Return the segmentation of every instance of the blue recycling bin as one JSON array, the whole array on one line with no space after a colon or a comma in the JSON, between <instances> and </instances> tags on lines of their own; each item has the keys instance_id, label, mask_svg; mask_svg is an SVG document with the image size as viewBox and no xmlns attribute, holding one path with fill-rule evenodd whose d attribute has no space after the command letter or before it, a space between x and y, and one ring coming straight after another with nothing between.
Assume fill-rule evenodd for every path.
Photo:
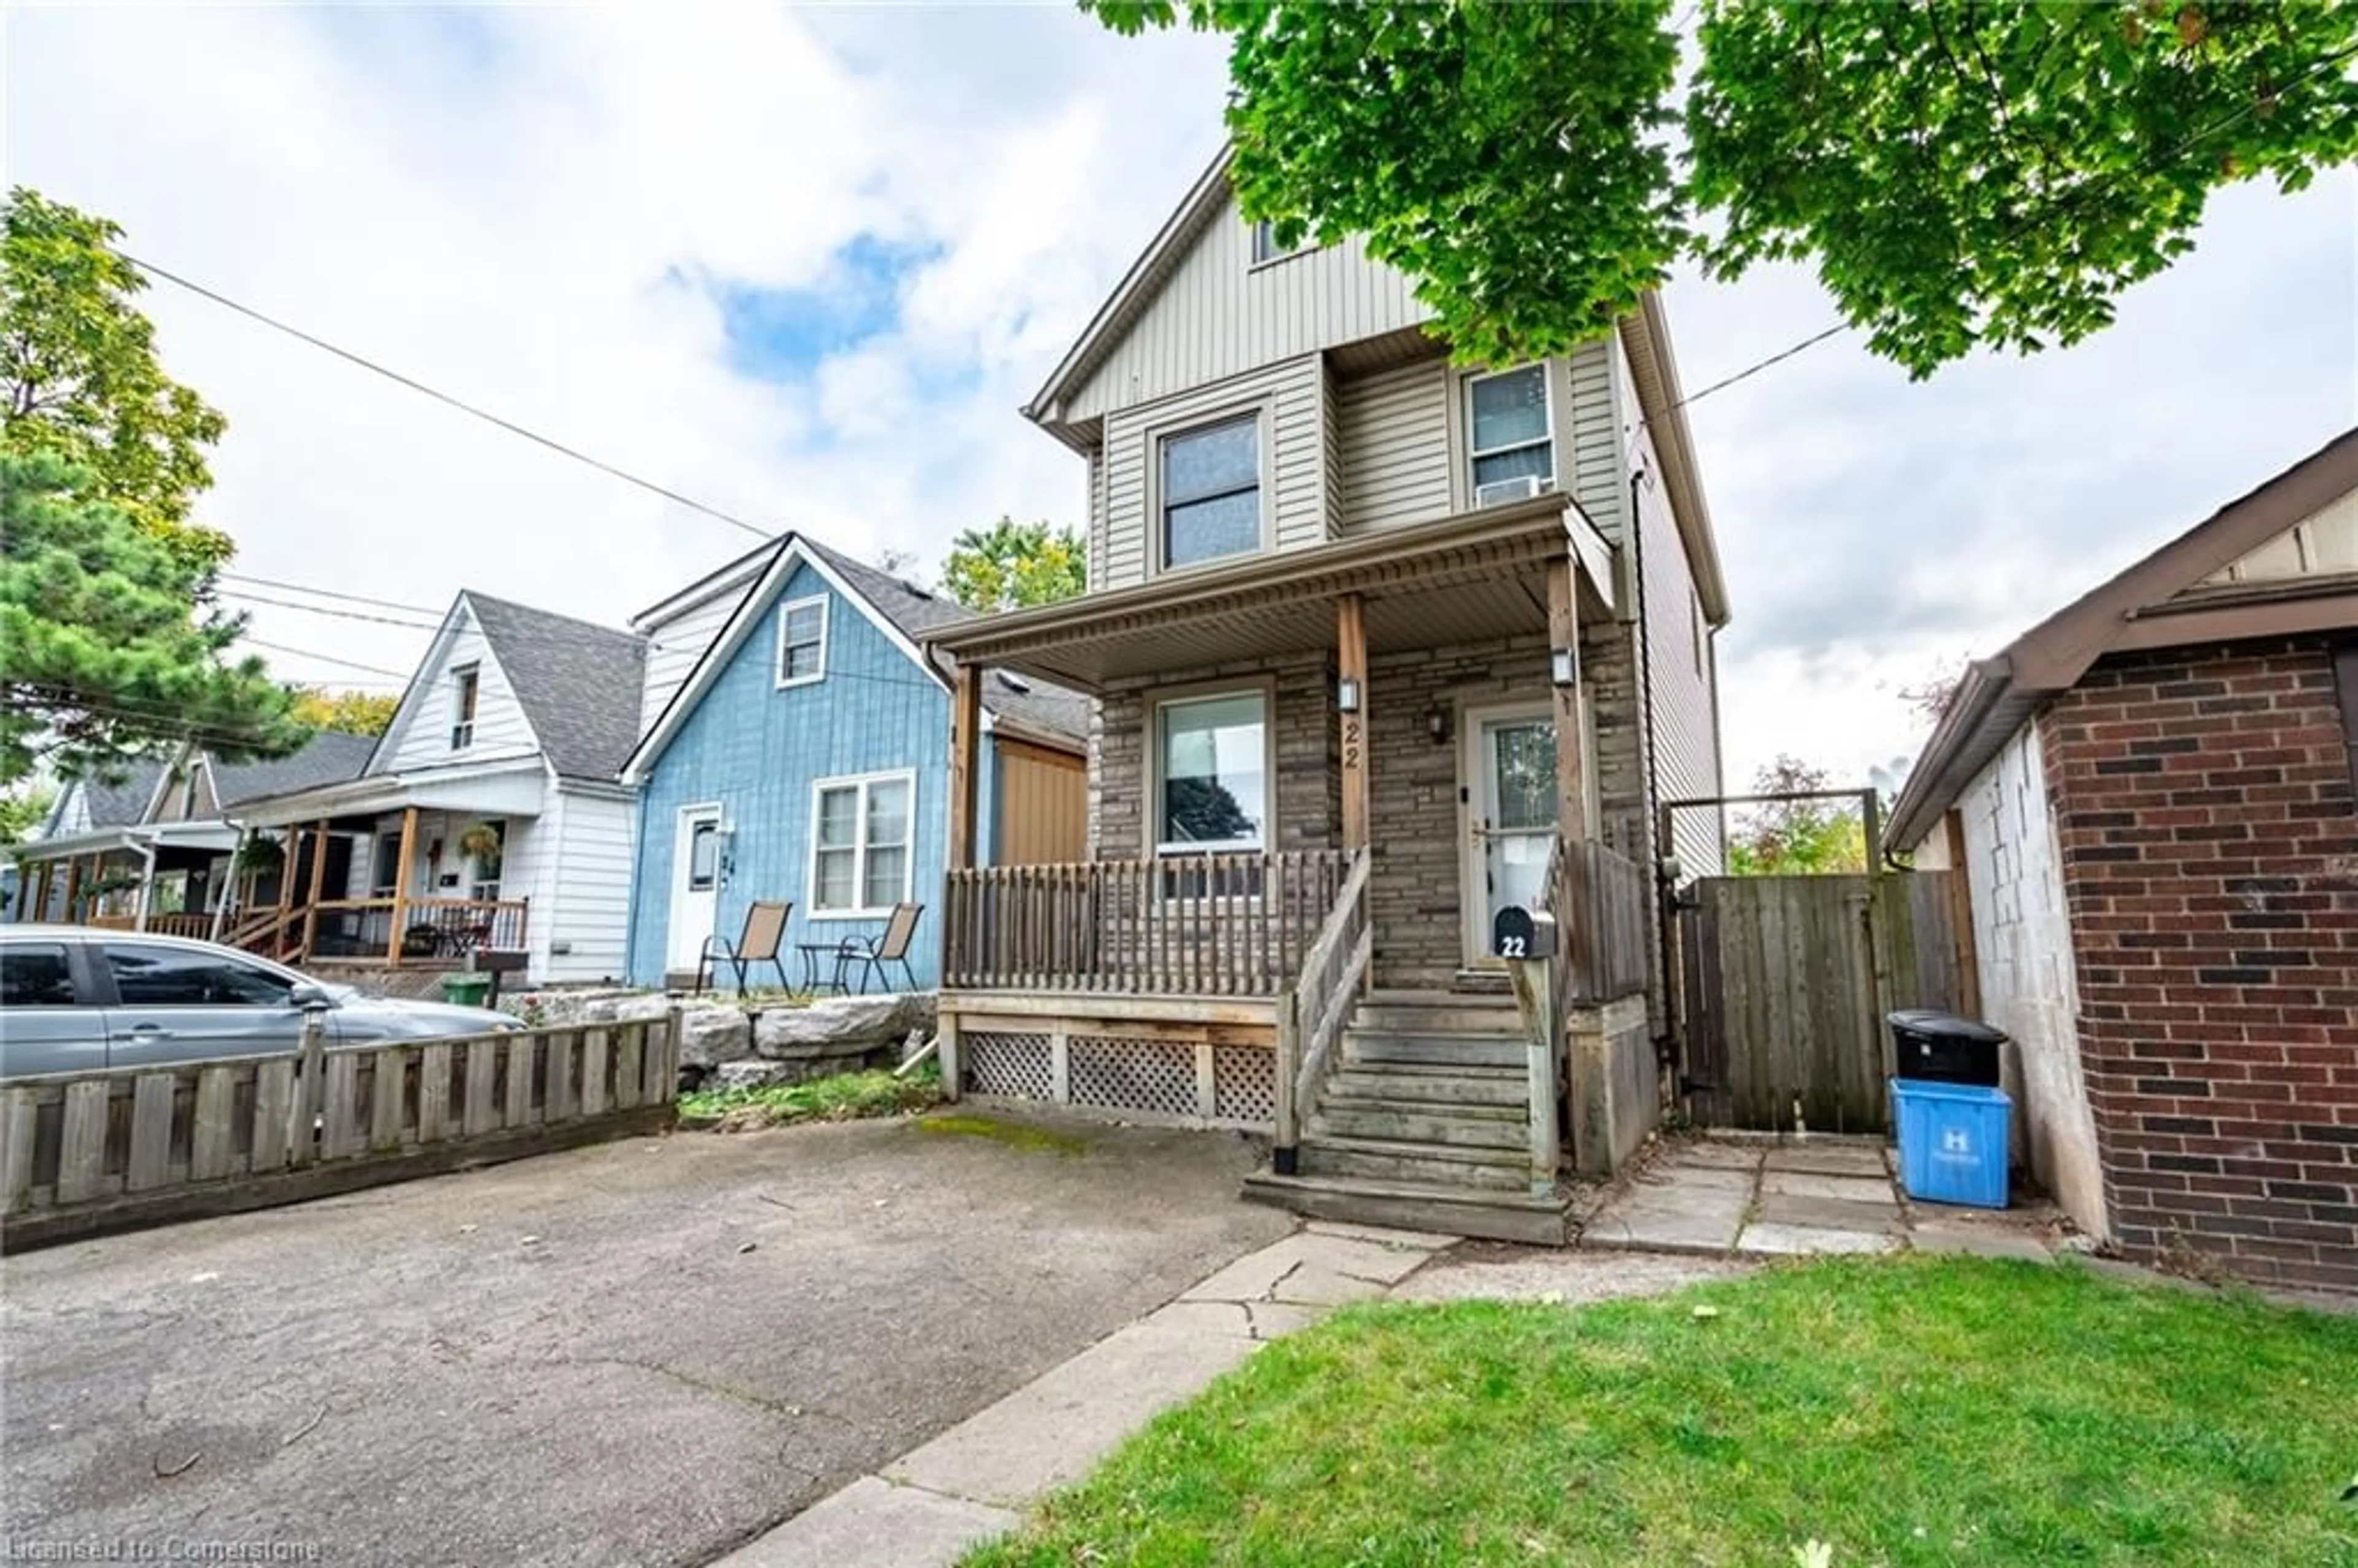
<instances>
[{"instance_id":1,"label":"blue recycling bin","mask_svg":"<svg viewBox=\"0 0 2358 1568\"><path fill-rule=\"evenodd\" d=\"M1910 1199L1999 1210L2007 1206L2010 1098L1999 1089L1982 1086L1895 1078L1889 1086L1898 1124L1902 1182Z\"/></svg>"}]
</instances>

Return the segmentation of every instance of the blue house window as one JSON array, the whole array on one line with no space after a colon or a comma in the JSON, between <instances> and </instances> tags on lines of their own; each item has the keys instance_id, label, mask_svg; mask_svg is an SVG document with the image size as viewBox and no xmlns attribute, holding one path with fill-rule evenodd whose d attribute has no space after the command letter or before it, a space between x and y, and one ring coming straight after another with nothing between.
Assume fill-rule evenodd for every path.
<instances>
[{"instance_id":1,"label":"blue house window","mask_svg":"<svg viewBox=\"0 0 2358 1568\"><path fill-rule=\"evenodd\" d=\"M914 871L913 826L914 772L904 771L882 774L820 780L815 784L809 908L814 918L871 918L888 914L895 904L910 900Z\"/></svg>"},{"instance_id":2,"label":"blue house window","mask_svg":"<svg viewBox=\"0 0 2358 1568\"><path fill-rule=\"evenodd\" d=\"M816 682L824 676L829 602L824 594L787 601L781 606L778 620L777 685L780 688Z\"/></svg>"}]
</instances>

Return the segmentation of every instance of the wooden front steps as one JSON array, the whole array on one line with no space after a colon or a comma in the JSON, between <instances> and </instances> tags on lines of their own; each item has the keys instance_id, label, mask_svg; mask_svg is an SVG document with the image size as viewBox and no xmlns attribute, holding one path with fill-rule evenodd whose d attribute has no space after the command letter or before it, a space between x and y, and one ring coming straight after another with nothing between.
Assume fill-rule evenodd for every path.
<instances>
[{"instance_id":1,"label":"wooden front steps","mask_svg":"<svg viewBox=\"0 0 2358 1568\"><path fill-rule=\"evenodd\" d=\"M1304 1119L1293 1175L1264 1170L1247 1179L1244 1195L1317 1217L1561 1246L1566 1239L1566 1199L1557 1188L1533 1192L1527 1105L1528 1066L1520 1018L1511 1001L1461 994L1375 993L1359 1003L1344 1035L1338 1060Z\"/></svg>"}]
</instances>

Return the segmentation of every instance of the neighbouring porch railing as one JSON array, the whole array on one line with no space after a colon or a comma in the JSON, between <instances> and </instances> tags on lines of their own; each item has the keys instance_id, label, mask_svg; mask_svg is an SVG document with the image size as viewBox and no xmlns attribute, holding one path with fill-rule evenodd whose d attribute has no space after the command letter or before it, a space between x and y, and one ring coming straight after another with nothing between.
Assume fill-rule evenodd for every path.
<instances>
[{"instance_id":1,"label":"neighbouring porch railing","mask_svg":"<svg viewBox=\"0 0 2358 1568\"><path fill-rule=\"evenodd\" d=\"M1273 997L1301 972L1344 881L1350 857L1334 849L952 870L946 880L945 979L950 989L978 990L1066 990L1144 995Z\"/></svg>"},{"instance_id":2,"label":"neighbouring porch railing","mask_svg":"<svg viewBox=\"0 0 2358 1568\"><path fill-rule=\"evenodd\" d=\"M451 961L479 949L514 951L525 947L529 901L381 897L366 899L321 901L308 912L317 917L306 922L305 957L403 962Z\"/></svg>"},{"instance_id":3,"label":"neighbouring porch railing","mask_svg":"<svg viewBox=\"0 0 2358 1568\"><path fill-rule=\"evenodd\" d=\"M1558 993L1564 1002L1576 1005L1610 1001L1646 990L1650 972L1648 908L1650 891L1647 870L1626 857L1592 840L1559 839L1548 870L1546 903L1557 922L1561 968Z\"/></svg>"},{"instance_id":4,"label":"neighbouring porch railing","mask_svg":"<svg viewBox=\"0 0 2358 1568\"><path fill-rule=\"evenodd\" d=\"M138 1223L261 1206L639 1130L667 1119L677 1073L678 1014L594 1026L553 1026L486 1035L330 1047L319 1020L294 1053L0 1080L0 1241L10 1249Z\"/></svg>"},{"instance_id":5,"label":"neighbouring porch railing","mask_svg":"<svg viewBox=\"0 0 2358 1568\"><path fill-rule=\"evenodd\" d=\"M209 913L151 913L146 918L144 928L146 933L204 939L211 935L212 915ZM92 927L130 933L143 929L135 914L103 913L88 915L80 923Z\"/></svg>"},{"instance_id":6,"label":"neighbouring porch railing","mask_svg":"<svg viewBox=\"0 0 2358 1568\"><path fill-rule=\"evenodd\" d=\"M1363 848L1352 854L1347 873L1305 956L1297 981L1279 998L1276 1039L1275 1169L1278 1174L1293 1174L1303 1106L1314 1104L1356 1003L1365 989L1371 966L1373 935L1368 893L1371 868L1370 852Z\"/></svg>"}]
</instances>

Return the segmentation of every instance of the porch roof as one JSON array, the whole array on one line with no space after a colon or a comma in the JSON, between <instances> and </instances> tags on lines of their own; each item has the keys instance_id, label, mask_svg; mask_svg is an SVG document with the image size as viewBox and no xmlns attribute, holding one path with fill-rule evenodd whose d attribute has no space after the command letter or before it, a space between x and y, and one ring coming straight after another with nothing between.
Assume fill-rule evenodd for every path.
<instances>
[{"instance_id":1,"label":"porch roof","mask_svg":"<svg viewBox=\"0 0 2358 1568\"><path fill-rule=\"evenodd\" d=\"M1578 564L1584 614L1610 614L1615 603L1615 553L1570 497L1553 495L1275 555L1261 554L1047 606L963 622L930 633L926 641L959 661L1011 668L1093 693L1120 678L1332 646L1336 630L1332 614L1303 612L1349 592L1364 597L1368 649L1376 654L1471 643L1548 629L1545 566L1567 556Z\"/></svg>"},{"instance_id":2,"label":"porch roof","mask_svg":"<svg viewBox=\"0 0 2358 1568\"><path fill-rule=\"evenodd\" d=\"M28 842L16 848L16 856L30 861L60 860L77 856L122 851L143 855L151 845L157 849L179 848L228 852L236 849L238 831L219 820L121 827L95 827L78 833Z\"/></svg>"},{"instance_id":3,"label":"porch roof","mask_svg":"<svg viewBox=\"0 0 2358 1568\"><path fill-rule=\"evenodd\" d=\"M237 809L237 821L247 827L306 826L319 819L384 813L411 807L469 812L486 816L535 816L541 813L550 772L541 757L534 755L492 764L365 775L347 782L249 801Z\"/></svg>"}]
</instances>

